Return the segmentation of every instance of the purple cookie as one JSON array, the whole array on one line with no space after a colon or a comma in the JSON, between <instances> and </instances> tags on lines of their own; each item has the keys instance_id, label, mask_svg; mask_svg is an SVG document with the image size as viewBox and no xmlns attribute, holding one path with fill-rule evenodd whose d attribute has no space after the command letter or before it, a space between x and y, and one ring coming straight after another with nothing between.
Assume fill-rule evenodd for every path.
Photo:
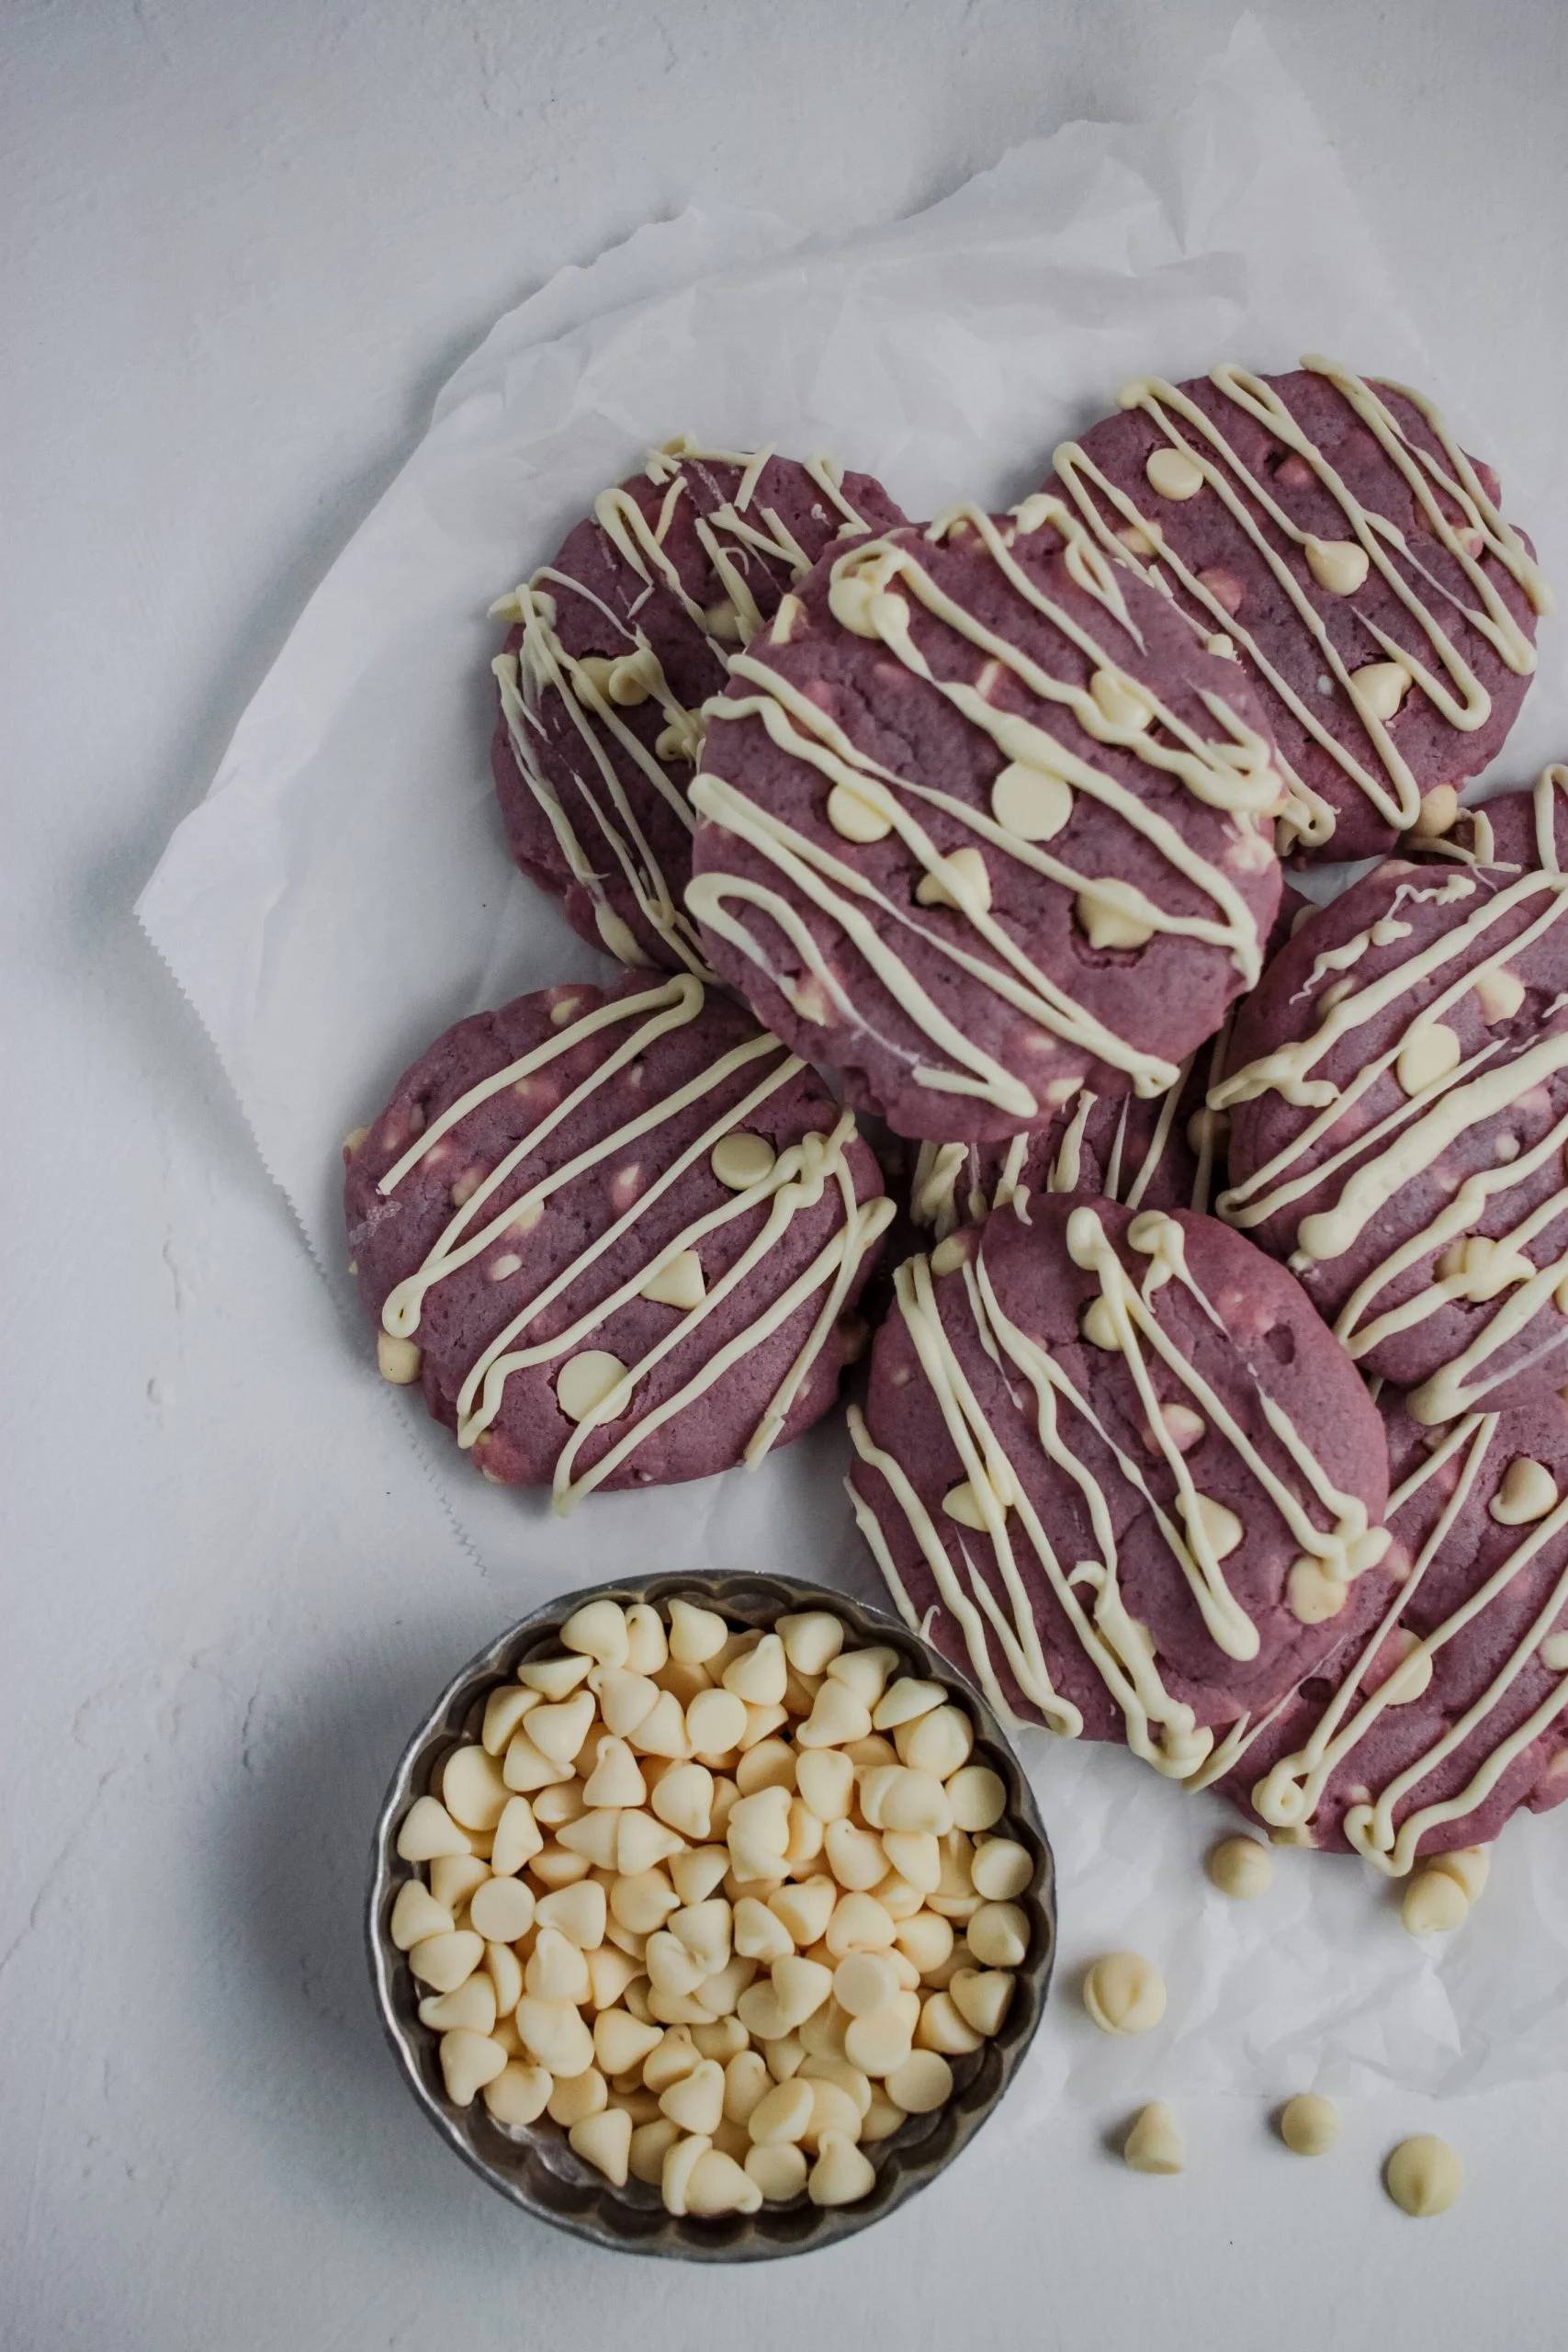
<instances>
[{"instance_id":1,"label":"purple cookie","mask_svg":"<svg viewBox=\"0 0 1568 2352\"><path fill-rule=\"evenodd\" d=\"M1399 1580L1378 1618L1248 1739L1221 1785L1249 1813L1302 1843L1366 1855L1391 1875L1404 1875L1416 1857L1492 1840L1519 1806L1543 1812L1568 1797L1568 1410L1557 1396L1430 1430L1413 1423L1392 1393L1385 1403L1393 1488L1387 1521L1395 1541L1384 1564Z\"/></svg>"},{"instance_id":2,"label":"purple cookie","mask_svg":"<svg viewBox=\"0 0 1568 2352\"><path fill-rule=\"evenodd\" d=\"M672 1483L748 1463L800 1434L830 1406L857 1328L851 1311L891 1215L872 1155L815 1076L732 1003L684 975L626 978L609 992L581 984L546 989L452 1027L400 1079L387 1110L346 1146L345 1214L361 1299L377 1328L379 1369L394 1384L420 1383L431 1415L455 1430L487 1477L506 1485L551 1485L560 1511L592 1488Z\"/></svg>"},{"instance_id":3,"label":"purple cookie","mask_svg":"<svg viewBox=\"0 0 1568 2352\"><path fill-rule=\"evenodd\" d=\"M707 450L683 439L649 453L644 472L602 496L549 563L494 609L514 623L495 669L502 696L491 763L513 858L525 874L558 899L577 932L629 965L706 971L694 927L682 910L694 820L686 797L702 737L701 706L727 684L728 653L767 625L785 592L837 537L883 529L904 519L879 484L865 475L843 475L832 460Z\"/></svg>"},{"instance_id":4,"label":"purple cookie","mask_svg":"<svg viewBox=\"0 0 1568 2352\"><path fill-rule=\"evenodd\" d=\"M1203 1765L1216 1731L1276 1704L1380 1602L1387 1453L1378 1414L1353 1368L1288 1273L1211 1218L1047 1198L962 1231L897 1269L896 1306L876 1338L864 1418L852 1408L855 1511L902 1613L968 1667L998 1708L1071 1735L1123 1741L1168 1777L1184 1778Z\"/></svg>"},{"instance_id":5,"label":"purple cookie","mask_svg":"<svg viewBox=\"0 0 1568 2352\"><path fill-rule=\"evenodd\" d=\"M1163 581L1201 629L1230 639L1259 691L1288 791L1280 846L1341 860L1381 853L1417 820L1422 797L1477 775L1500 751L1534 670L1534 622L1550 600L1528 542L1501 518L1495 473L1458 449L1437 410L1420 394L1310 359L1297 374L1260 378L1229 364L1178 387L1154 378L1127 385L1116 413L1055 453L1052 489L1065 489L1108 549L1127 555Z\"/></svg>"},{"instance_id":6,"label":"purple cookie","mask_svg":"<svg viewBox=\"0 0 1568 2352\"><path fill-rule=\"evenodd\" d=\"M848 1098L911 1137L988 1141L1044 1123L1084 1086L1104 1095L1160 1093L1257 974L1281 885L1271 833L1278 785L1251 692L1236 663L1208 654L1165 598L1100 554L1061 503L1038 495L1003 517L968 507L827 557L733 667L729 691L710 706L703 769L691 796L701 816L687 899L712 962L796 1048L841 1070Z\"/></svg>"},{"instance_id":7,"label":"purple cookie","mask_svg":"<svg viewBox=\"0 0 1568 2352\"><path fill-rule=\"evenodd\" d=\"M1000 1142L982 1145L921 1143L908 1184L910 1222L942 1240L960 1224L977 1221L1020 1194L1041 1191L1101 1196L1136 1208L1189 1208L1205 1213L1225 1180L1223 1120L1206 1108L1206 1092L1224 1076L1236 1008L1233 1008L1214 1037L1187 1059L1177 1087L1146 1101L1130 1095L1111 1100L1083 1091L1046 1125ZM1270 958L1298 925L1316 912L1313 903L1287 884L1266 946Z\"/></svg>"},{"instance_id":8,"label":"purple cookie","mask_svg":"<svg viewBox=\"0 0 1568 2352\"><path fill-rule=\"evenodd\" d=\"M1283 950L1237 1023L1231 1075L1213 1093L1214 1107L1230 1112L1230 1188L1216 1204L1219 1215L1288 1262L1362 1368L1408 1391L1413 1417L1429 1426L1475 1408L1517 1403L1568 1384L1568 876L1478 867L1444 871L1392 860L1319 913Z\"/></svg>"},{"instance_id":9,"label":"purple cookie","mask_svg":"<svg viewBox=\"0 0 1568 2352\"><path fill-rule=\"evenodd\" d=\"M1440 805L1432 820L1401 842L1401 854L1424 862L1562 871L1568 854L1568 765L1555 764L1543 768L1533 787L1506 792L1471 807Z\"/></svg>"}]
</instances>

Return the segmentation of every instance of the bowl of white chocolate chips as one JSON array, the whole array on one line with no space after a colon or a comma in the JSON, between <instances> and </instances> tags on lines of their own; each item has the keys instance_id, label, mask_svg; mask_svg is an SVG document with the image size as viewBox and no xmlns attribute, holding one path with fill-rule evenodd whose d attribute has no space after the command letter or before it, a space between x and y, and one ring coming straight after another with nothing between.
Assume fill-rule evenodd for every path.
<instances>
[{"instance_id":1,"label":"bowl of white chocolate chips","mask_svg":"<svg viewBox=\"0 0 1568 2352\"><path fill-rule=\"evenodd\" d=\"M1051 1851L1027 1781L990 1710L953 1667L897 1621L838 1593L769 1575L665 1575L578 1592L511 1629L457 1677L407 1747L377 1825L367 1927L372 1975L385 2030L417 2101L448 2143L502 2194L544 2219L604 2246L687 2259L764 2260L832 2243L878 2219L926 2185L968 2143L1007 2089L1038 2026L1055 1946Z\"/></svg>"}]
</instances>

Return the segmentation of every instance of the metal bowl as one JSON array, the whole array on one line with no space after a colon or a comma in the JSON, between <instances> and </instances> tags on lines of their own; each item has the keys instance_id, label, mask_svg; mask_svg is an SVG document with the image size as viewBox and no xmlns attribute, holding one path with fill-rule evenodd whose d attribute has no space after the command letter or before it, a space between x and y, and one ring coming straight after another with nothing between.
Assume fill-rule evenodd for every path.
<instances>
[{"instance_id":1,"label":"metal bowl","mask_svg":"<svg viewBox=\"0 0 1568 2352\"><path fill-rule=\"evenodd\" d=\"M367 1917L369 1966L384 2030L416 2102L447 2144L500 2193L547 2222L606 2248L688 2260L727 2262L767 2260L837 2243L880 2219L927 2186L971 2141L1006 2092L1037 2028L1048 1990L1055 1948L1053 1859L1029 1784L988 1706L953 1665L896 1619L832 1589L772 1575L695 1576L665 1573L599 1585L562 1597L504 1633L457 1674L410 1740L395 1772L376 1826ZM1035 1879L1021 1901L1031 1921L1031 1943L1002 2030L972 2054L952 2059L955 2088L948 2104L931 2114L909 2117L895 2134L869 2150L878 2177L873 2192L854 2206L817 2208L805 2199L716 2219L671 2216L653 2188L632 2179L619 2189L573 2152L562 2129L545 2118L525 2129L498 2125L479 2098L462 2109L446 2098L438 2059L438 2035L417 2018L419 1986L387 1930L398 1888L414 1871L394 1850L401 1821L415 1799L430 1790L453 1747L478 1735L488 1696L530 1657L559 1654L558 1627L589 1600L661 1602L681 1595L698 1600L739 1625L767 1630L782 1615L818 1606L833 1611L861 1643L895 1648L909 1675L942 1682L975 1724L975 1758L1001 1775L1009 1805L995 1832L1019 1840L1036 1859Z\"/></svg>"}]
</instances>

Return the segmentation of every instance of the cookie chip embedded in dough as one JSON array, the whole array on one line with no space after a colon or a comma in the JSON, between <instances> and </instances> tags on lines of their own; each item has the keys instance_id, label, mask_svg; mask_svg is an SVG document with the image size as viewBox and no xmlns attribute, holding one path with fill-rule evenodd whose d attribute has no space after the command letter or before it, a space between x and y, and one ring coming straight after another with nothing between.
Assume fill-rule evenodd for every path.
<instances>
[{"instance_id":1,"label":"cookie chip embedded in dough","mask_svg":"<svg viewBox=\"0 0 1568 2352\"><path fill-rule=\"evenodd\" d=\"M848 1098L908 1137L991 1140L1047 1122L1085 1086L1100 1095L1158 1094L1257 975L1281 887L1271 835L1280 786L1250 687L1236 664L1210 653L1163 596L1099 550L1060 503L1038 496L998 517L971 507L829 554L795 593L801 610L785 643L766 634L732 658L730 687L709 707L702 770L691 790L700 819L687 901L712 964L795 1048L841 1070Z\"/></svg>"},{"instance_id":2,"label":"cookie chip embedded in dough","mask_svg":"<svg viewBox=\"0 0 1568 2352\"><path fill-rule=\"evenodd\" d=\"M903 518L878 483L820 457L801 463L769 453L711 451L682 438L649 453L643 473L603 493L552 560L495 608L513 624L495 666L502 703L491 750L494 779L513 861L561 901L575 930L626 964L705 971L694 927L682 910L694 821L686 796L702 741L702 704L725 686L728 656L767 628L788 627L787 593L840 533L879 531Z\"/></svg>"},{"instance_id":3,"label":"cookie chip embedded in dough","mask_svg":"<svg viewBox=\"0 0 1568 2352\"><path fill-rule=\"evenodd\" d=\"M1496 475L1459 451L1436 408L1421 394L1310 358L1295 374L1263 378L1230 364L1177 386L1154 378L1127 385L1115 413L1056 451L1051 490L1064 490L1106 547L1160 579L1202 629L1223 635L1258 689L1289 792L1283 835L1308 854L1338 859L1379 854L1416 822L1422 797L1480 773L1500 751L1533 673L1535 621L1551 599L1528 542L1500 516Z\"/></svg>"},{"instance_id":4,"label":"cookie chip embedded in dough","mask_svg":"<svg viewBox=\"0 0 1568 2352\"><path fill-rule=\"evenodd\" d=\"M1438 869L1391 861L1323 910L1282 951L1236 1023L1230 1073L1211 1099L1230 1114L1229 1184L1217 1213L1288 1262L1363 1369L1411 1392L1414 1416L1429 1424L1568 1385L1568 876L1495 868Z\"/></svg>"},{"instance_id":5,"label":"cookie chip embedded in dough","mask_svg":"<svg viewBox=\"0 0 1568 2352\"><path fill-rule=\"evenodd\" d=\"M996 1702L1068 1734L1123 1741L1171 1778L1197 1770L1225 1727L1269 1709L1382 1604L1386 1455L1379 1417L1351 1364L1287 1272L1210 1218L1043 1196L949 1238L945 1272L917 1257L897 1269L896 1304L876 1339L864 1417L852 1409L856 1514L903 1613L970 1669ZM1303 1620L1292 1606L1292 1576L1305 1558L1345 1592L1344 1608L1331 1619Z\"/></svg>"},{"instance_id":6,"label":"cookie chip embedded in dough","mask_svg":"<svg viewBox=\"0 0 1568 2352\"><path fill-rule=\"evenodd\" d=\"M871 1153L816 1077L739 1008L690 976L646 975L605 991L581 983L547 989L457 1023L407 1071L347 1166L345 1212L360 1296L382 1340L399 1351L397 1378L418 1379L432 1414L455 1430L487 1476L504 1485L551 1485L560 1510L592 1488L671 1483L728 1467L791 1441L828 1409L858 1334L852 1310L891 1215ZM743 1191L714 1168L720 1145L741 1153L751 1173Z\"/></svg>"},{"instance_id":7,"label":"cookie chip embedded in dough","mask_svg":"<svg viewBox=\"0 0 1568 2352\"><path fill-rule=\"evenodd\" d=\"M1393 1484L1387 1522L1394 1540L1386 1565L1395 1580L1375 1622L1305 1682L1292 1702L1237 1753L1222 1785L1242 1808L1271 1828L1303 1829L1315 1847L1363 1853L1389 1873L1403 1876L1418 1858L1487 1844L1520 1807L1542 1812L1568 1798L1568 1406L1556 1395L1496 1414L1472 1414L1443 1430L1420 1428L1389 1391L1383 1402Z\"/></svg>"}]
</instances>

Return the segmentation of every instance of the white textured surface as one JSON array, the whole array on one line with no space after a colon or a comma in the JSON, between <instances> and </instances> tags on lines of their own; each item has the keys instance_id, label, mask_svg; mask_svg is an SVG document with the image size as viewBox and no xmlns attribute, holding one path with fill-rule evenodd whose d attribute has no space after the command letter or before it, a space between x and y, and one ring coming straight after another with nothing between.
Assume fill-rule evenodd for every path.
<instances>
[{"instance_id":1,"label":"white textured surface","mask_svg":"<svg viewBox=\"0 0 1568 2352\"><path fill-rule=\"evenodd\" d=\"M6 288L6 888L7 1438L4 1844L0 1844L0 2340L24 2348L490 2345L667 2346L735 2327L773 2352L844 2312L874 2350L997 2331L1039 2346L1559 2344L1558 2183L1568 2141L1560 2092L1449 2104L1438 2125L1465 2151L1472 2186L1454 2214L1414 2232L1375 2188L1382 2151L1428 2118L1415 2100L1357 2108L1337 2155L1310 2168L1282 2154L1247 2104L1192 2109L1185 2180L1135 2180L1099 2143L1114 2114L1035 2133L1024 2171L984 2138L941 2189L853 2247L783 2273L691 2277L597 2256L511 2215L422 2133L377 2040L356 1940L365 1826L408 1720L511 1606L462 1550L311 1271L193 1024L131 930L128 908L173 820L194 800L303 594L399 462L454 358L525 287L705 187L830 225L907 209L1033 130L1168 103L1229 27L1230 6L835 5L747 6L164 6L73 2L10 10L0 212ZM1375 8L1321 0L1262 11L1284 57L1319 105L1438 358L1441 380L1544 476L1563 464L1564 34L1548 1Z\"/></svg>"}]
</instances>

